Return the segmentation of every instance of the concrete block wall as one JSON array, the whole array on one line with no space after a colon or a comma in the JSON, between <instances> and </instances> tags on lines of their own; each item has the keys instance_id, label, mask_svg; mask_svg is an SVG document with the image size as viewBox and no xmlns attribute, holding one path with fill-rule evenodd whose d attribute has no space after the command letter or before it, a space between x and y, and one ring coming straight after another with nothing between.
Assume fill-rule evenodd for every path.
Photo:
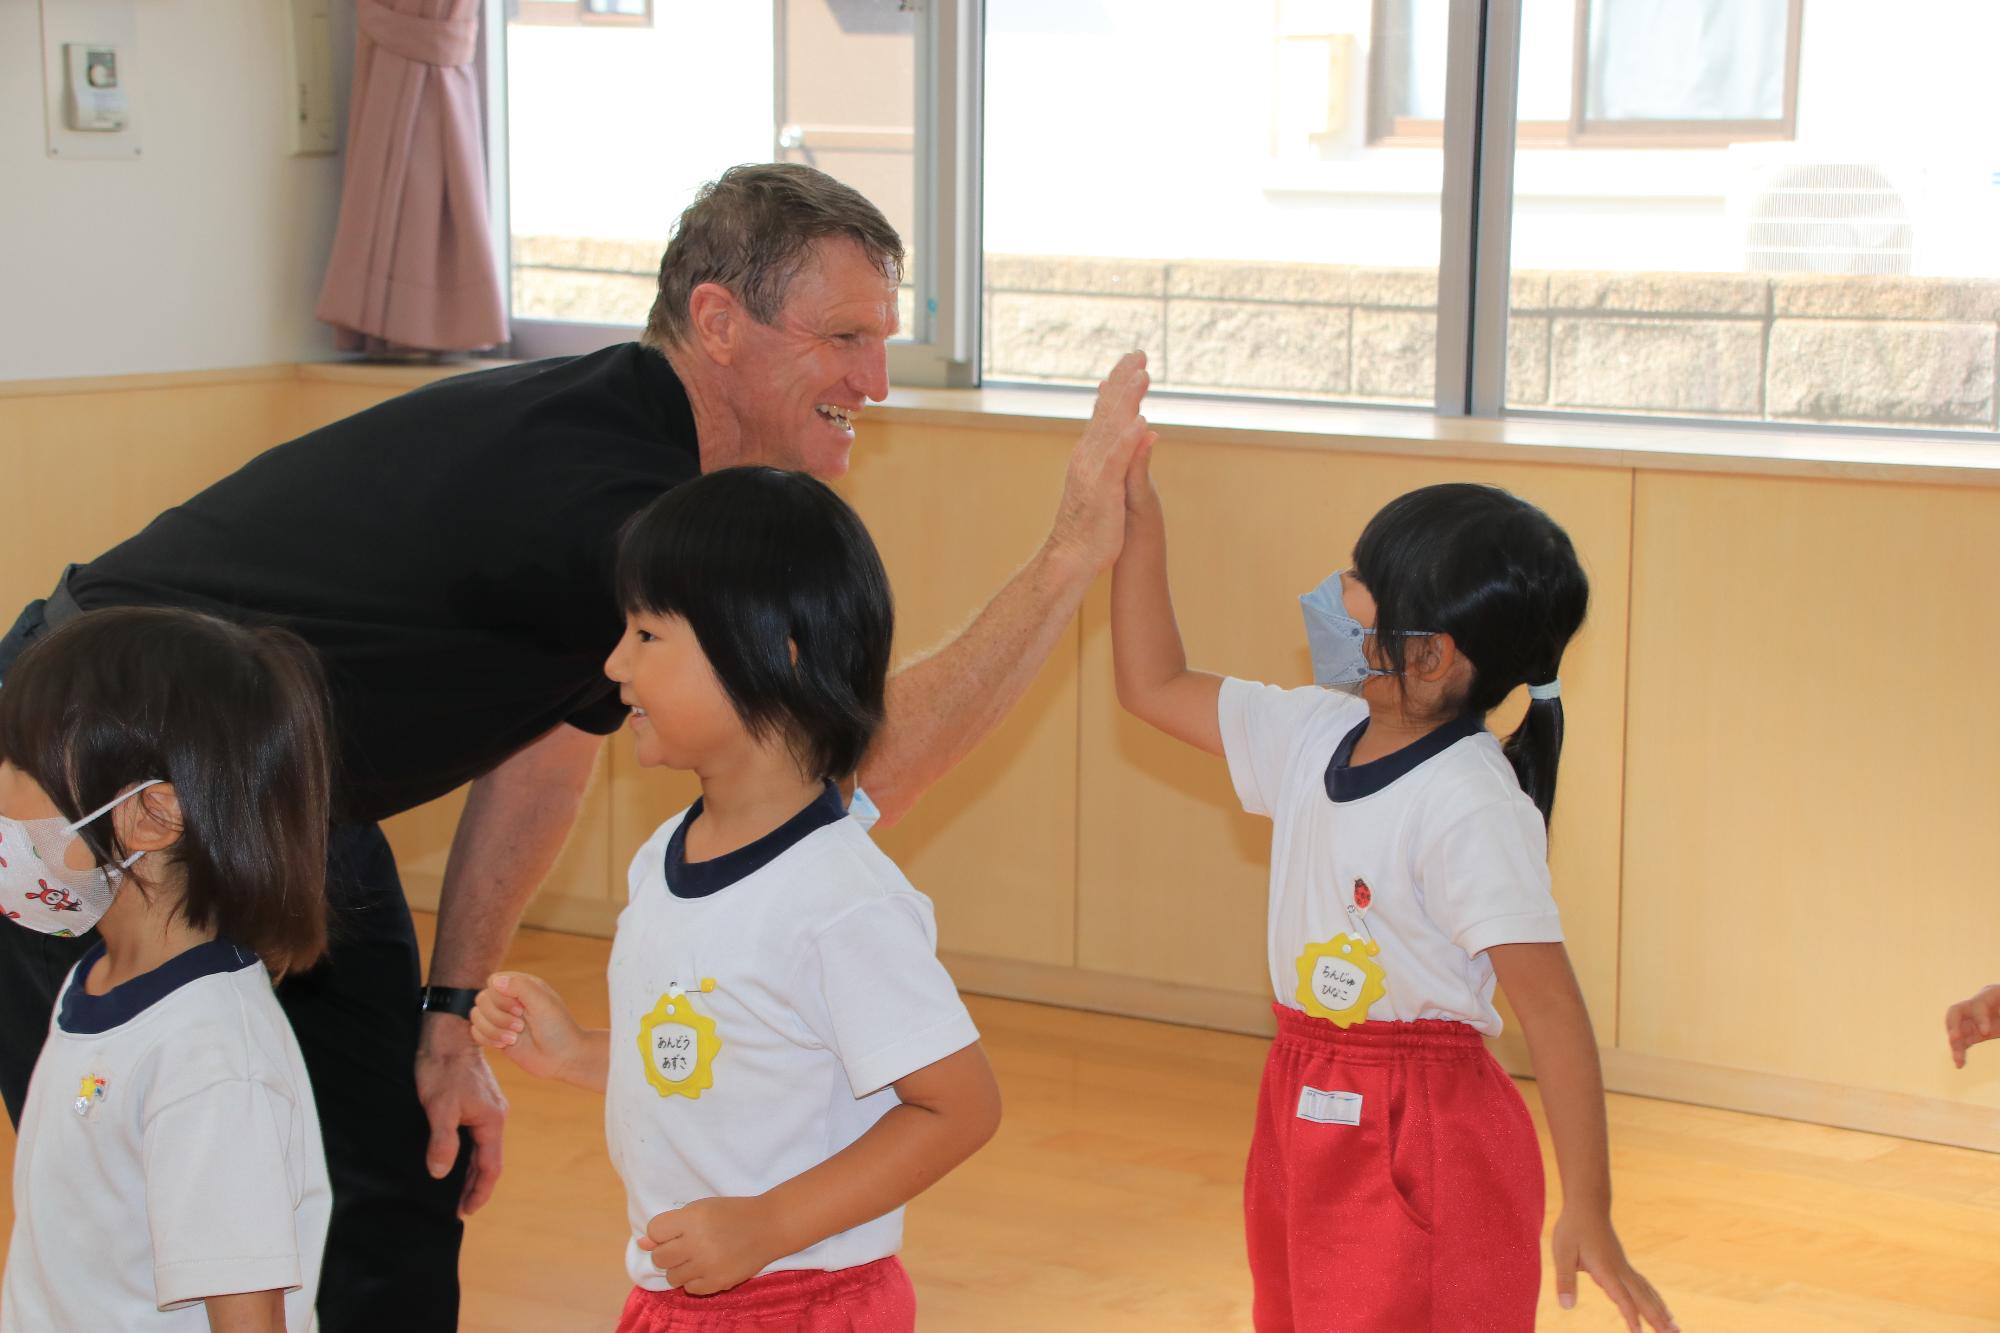
<instances>
[{"instance_id":1,"label":"concrete block wall","mask_svg":"<svg viewBox=\"0 0 2000 1333\"><path fill-rule=\"evenodd\" d=\"M2000 281L1870 276L1531 271L1513 274L1508 341L1508 399L1513 407L1922 428L1996 429L2000 414ZM1262 262L1147 260L989 255L985 263L984 373L994 379L1089 384L1127 347L1148 348L1162 388L1373 402L1428 404L1433 396L1436 274L1425 269ZM559 238L515 239L515 309L520 316L636 322L650 305L658 254L651 245Z\"/></svg>"}]
</instances>

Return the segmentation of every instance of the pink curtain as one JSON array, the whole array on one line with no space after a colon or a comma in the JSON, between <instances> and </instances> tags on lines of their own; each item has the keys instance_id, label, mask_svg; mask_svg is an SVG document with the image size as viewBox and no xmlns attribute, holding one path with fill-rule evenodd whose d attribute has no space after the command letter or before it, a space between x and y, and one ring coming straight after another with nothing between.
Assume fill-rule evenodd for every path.
<instances>
[{"instance_id":1,"label":"pink curtain","mask_svg":"<svg viewBox=\"0 0 2000 1333\"><path fill-rule=\"evenodd\" d=\"M507 339L507 314L488 228L479 88L474 66L482 0L357 0L358 34L341 205L329 263L316 314L333 327L341 350L469 350L492 346Z\"/></svg>"}]
</instances>

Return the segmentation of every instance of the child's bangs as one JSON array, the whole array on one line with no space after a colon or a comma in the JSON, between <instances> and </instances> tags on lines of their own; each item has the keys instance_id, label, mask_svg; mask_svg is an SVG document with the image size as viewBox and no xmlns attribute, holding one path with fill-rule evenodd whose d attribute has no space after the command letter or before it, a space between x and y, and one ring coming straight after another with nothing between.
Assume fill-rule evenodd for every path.
<instances>
[{"instance_id":1,"label":"child's bangs","mask_svg":"<svg viewBox=\"0 0 2000 1333\"><path fill-rule=\"evenodd\" d=\"M685 618L699 597L710 555L709 544L701 540L687 505L672 504L673 492L628 519L619 537L615 579L616 595L621 612Z\"/></svg>"}]
</instances>

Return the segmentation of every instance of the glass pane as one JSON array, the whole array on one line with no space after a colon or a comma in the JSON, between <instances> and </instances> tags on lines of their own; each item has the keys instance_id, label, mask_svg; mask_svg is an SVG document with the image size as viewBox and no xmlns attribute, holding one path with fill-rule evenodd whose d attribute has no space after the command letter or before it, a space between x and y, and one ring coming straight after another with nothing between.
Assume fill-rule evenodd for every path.
<instances>
[{"instance_id":1,"label":"glass pane","mask_svg":"<svg viewBox=\"0 0 2000 1333\"><path fill-rule=\"evenodd\" d=\"M1591 0L1586 115L1590 120L1775 120L1783 117L1786 38L1790 0Z\"/></svg>"},{"instance_id":2,"label":"glass pane","mask_svg":"<svg viewBox=\"0 0 2000 1333\"><path fill-rule=\"evenodd\" d=\"M1782 422L1993 430L1996 424L1996 338L2000 323L2000 123L1991 112L1990 52L2000 48L2000 7L1983 0L1932 0L1899 8L1891 24L1872 0L1802 0L1800 17L1794 139L1627 148L1521 146L1516 155L1507 399L1513 409L1657 414ZM1677 97L1708 87L1716 100L1704 108L1678 103L1676 114L1692 120L1740 113L1741 77L1725 72L1687 79ZM1677 19L1655 33L1633 26L1623 39L1671 46L1682 39ZM1630 105L1664 106L1641 88Z\"/></svg>"},{"instance_id":3,"label":"glass pane","mask_svg":"<svg viewBox=\"0 0 2000 1333\"><path fill-rule=\"evenodd\" d=\"M1378 146L1371 142L1371 75L1401 82L1442 59L1444 0L1406 15L1401 41L1376 40L1372 4L1307 0L1220 9L1210 0L988 0L984 204L984 372L988 380L1091 384L1129 347L1147 349L1160 389L1428 405L1433 399L1442 150L1434 146Z\"/></svg>"},{"instance_id":4,"label":"glass pane","mask_svg":"<svg viewBox=\"0 0 2000 1333\"><path fill-rule=\"evenodd\" d=\"M1373 35L1378 54L1376 65L1396 115L1418 119L1441 121L1445 113L1446 45L1449 16L1448 0L1401 0L1381 7L1380 30Z\"/></svg>"},{"instance_id":5,"label":"glass pane","mask_svg":"<svg viewBox=\"0 0 2000 1333\"><path fill-rule=\"evenodd\" d=\"M1568 122L1572 99L1576 0L1523 0L1520 48L1518 119L1522 122Z\"/></svg>"},{"instance_id":6,"label":"glass pane","mask_svg":"<svg viewBox=\"0 0 2000 1333\"><path fill-rule=\"evenodd\" d=\"M1441 122L1444 112L1447 48L1448 0L1385 0L1379 7L1381 27L1372 64L1377 84L1374 94L1398 116ZM1522 0L1522 26L1519 119L1524 122L1567 122L1572 98L1573 40L1577 0Z\"/></svg>"},{"instance_id":7,"label":"glass pane","mask_svg":"<svg viewBox=\"0 0 2000 1333\"><path fill-rule=\"evenodd\" d=\"M894 0L744 0L743 4L656 4L651 26L507 24L509 187L514 317L642 326L651 305L660 256L672 224L699 187L736 163L780 159L810 162L868 194L909 242L914 232L914 24ZM644 0L592 0L605 13L645 12ZM908 283L903 294L905 337L914 331Z\"/></svg>"},{"instance_id":8,"label":"glass pane","mask_svg":"<svg viewBox=\"0 0 2000 1333\"><path fill-rule=\"evenodd\" d=\"M778 0L783 49L777 98L781 160L807 163L857 188L880 208L904 240L909 256L899 303L902 338L925 338L914 312L913 279L918 269L915 178L916 16L892 0Z\"/></svg>"}]
</instances>

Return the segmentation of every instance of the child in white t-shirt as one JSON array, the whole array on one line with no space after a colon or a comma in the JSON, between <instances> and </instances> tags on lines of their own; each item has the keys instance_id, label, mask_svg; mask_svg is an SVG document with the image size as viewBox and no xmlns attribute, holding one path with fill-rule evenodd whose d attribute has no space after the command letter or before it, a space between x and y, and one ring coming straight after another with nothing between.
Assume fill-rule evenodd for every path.
<instances>
[{"instance_id":1,"label":"child in white t-shirt","mask_svg":"<svg viewBox=\"0 0 2000 1333\"><path fill-rule=\"evenodd\" d=\"M605 1092L608 1145L628 1195L630 1293L619 1328L626 1333L709 1328L898 1333L914 1328L914 1294L899 1261L903 1205L982 1145L998 1127L998 1092L972 1022L936 955L932 909L848 813L835 782L854 772L882 718L893 623L886 577L862 522L831 490L809 476L762 467L713 472L664 496L627 525L619 556L619 592L628 630L606 666L630 706L637 761L695 771L703 797L660 827L634 858L610 962L611 1029L582 1031L547 984L523 973L497 973L472 1012L475 1039L506 1051L527 1071Z\"/></svg>"},{"instance_id":2,"label":"child in white t-shirt","mask_svg":"<svg viewBox=\"0 0 2000 1333\"><path fill-rule=\"evenodd\" d=\"M1562 1305L1573 1304L1577 1267L1592 1273L1631 1326L1674 1327L1658 1293L1628 1264L1612 1225L1603 1092L1591 1026L1565 950L1546 865L1545 823L1552 805L1562 728L1557 666L1586 609L1587 583L1566 534L1539 509L1490 486L1437 485L1397 498L1370 521L1353 550L1353 564L1302 598L1317 685L1289 690L1189 670L1168 594L1164 516L1143 454L1128 480L1127 535L1113 576L1112 623L1118 696L1128 710L1169 734L1226 759L1243 808L1273 819L1268 940L1278 1031L1266 1067L1244 1192L1259 1333L1364 1333L1411 1329L1533 1330L1544 1188L1538 1144L1523 1101L1480 1040L1502 1026L1491 997L1503 985L1528 1038L1566 1191L1552 1246ZM1523 684L1532 696L1525 721L1503 745L1483 728L1486 714Z\"/></svg>"},{"instance_id":3,"label":"child in white t-shirt","mask_svg":"<svg viewBox=\"0 0 2000 1333\"><path fill-rule=\"evenodd\" d=\"M273 993L270 971L309 967L326 945L324 878L329 776L322 675L307 645L284 630L252 630L181 609L123 608L85 613L36 641L12 667L0 692L0 910L17 926L61 936L100 933L65 981L25 1098L14 1159L14 1225L0 1297L0 1330L232 1331L301 1333L314 1327L313 1307L331 1197L312 1094L297 1044Z\"/></svg>"}]
</instances>

